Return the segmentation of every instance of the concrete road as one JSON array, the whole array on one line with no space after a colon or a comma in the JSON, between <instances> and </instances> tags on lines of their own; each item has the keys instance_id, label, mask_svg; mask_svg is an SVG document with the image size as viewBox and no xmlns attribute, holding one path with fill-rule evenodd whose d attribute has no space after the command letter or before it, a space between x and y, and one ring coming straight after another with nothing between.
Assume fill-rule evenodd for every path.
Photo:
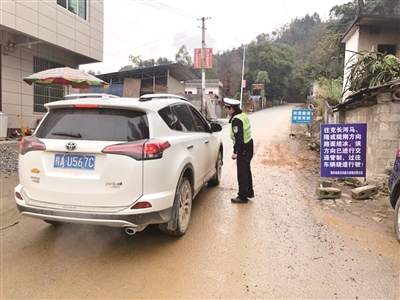
<instances>
[{"instance_id":1,"label":"concrete road","mask_svg":"<svg viewBox=\"0 0 400 300\"><path fill-rule=\"evenodd\" d=\"M13 204L12 187L17 184L17 176L2 177L1 185L2 201L1 230L1 299L225 299L274 299L283 298L328 299L400 299L400 246L391 234L384 234L364 224L352 224L335 219L319 206L315 194L317 174L308 168L307 161L298 140L291 138L291 111L295 106L289 104L263 110L250 115L255 143L255 155L252 163L255 197L247 204L232 204L229 199L237 194L236 163L230 159L232 144L229 138L229 125L224 125L225 153L222 181L219 187L203 189L195 199L190 228L182 239L163 236L156 227L149 227L134 236L127 236L118 229L71 225L55 228L41 221L20 216Z\"/></svg>"}]
</instances>

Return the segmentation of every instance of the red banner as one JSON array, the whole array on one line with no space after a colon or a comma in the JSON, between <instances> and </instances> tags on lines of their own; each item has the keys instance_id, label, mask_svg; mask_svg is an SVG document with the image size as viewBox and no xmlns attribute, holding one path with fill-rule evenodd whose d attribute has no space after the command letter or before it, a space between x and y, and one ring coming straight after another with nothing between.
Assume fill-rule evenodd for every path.
<instances>
[{"instance_id":1,"label":"red banner","mask_svg":"<svg viewBox=\"0 0 400 300\"><path fill-rule=\"evenodd\" d=\"M194 51L194 68L201 68L201 48L195 48Z\"/></svg>"},{"instance_id":2,"label":"red banner","mask_svg":"<svg viewBox=\"0 0 400 300\"><path fill-rule=\"evenodd\" d=\"M204 59L205 61L204 68L212 68L212 56L213 58L212 52L212 48L206 48L205 51L205 59Z\"/></svg>"},{"instance_id":3,"label":"red banner","mask_svg":"<svg viewBox=\"0 0 400 300\"><path fill-rule=\"evenodd\" d=\"M212 48L205 48L204 64L204 68L212 68L212 59L213 57L212 52ZM202 49L200 48L195 48L194 51L194 68L200 68L202 67L201 60L201 55Z\"/></svg>"}]
</instances>

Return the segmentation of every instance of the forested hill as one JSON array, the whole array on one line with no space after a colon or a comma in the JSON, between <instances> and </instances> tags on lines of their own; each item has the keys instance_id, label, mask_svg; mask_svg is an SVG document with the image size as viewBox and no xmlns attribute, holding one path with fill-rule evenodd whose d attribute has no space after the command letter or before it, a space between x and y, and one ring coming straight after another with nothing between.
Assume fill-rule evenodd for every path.
<instances>
[{"instance_id":1,"label":"forested hill","mask_svg":"<svg viewBox=\"0 0 400 300\"><path fill-rule=\"evenodd\" d=\"M264 83L266 98L270 100L282 99L288 102L300 102L305 100L312 91L312 84L316 81L326 82L334 80L341 86L344 64L344 46L341 42L343 35L358 14L371 15L400 15L400 1L386 0L356 1L341 5L331 7L329 20L323 22L318 14L309 15L295 19L290 23L272 32L259 35L249 44L238 48L214 54L215 67L211 70L207 70L206 78L213 78L217 76L224 85L223 97L237 97L240 91L243 56L245 50L245 70L244 77L246 81L246 95L250 95L252 83ZM197 68L193 72L200 72Z\"/></svg>"},{"instance_id":2,"label":"forested hill","mask_svg":"<svg viewBox=\"0 0 400 300\"><path fill-rule=\"evenodd\" d=\"M252 83L263 83L265 88L265 97L269 100L284 100L288 102L303 102L312 91L312 86L315 81L331 86L334 82L339 88L339 95L333 98L340 98L344 65L344 46L341 42L343 35L358 15L400 15L400 0L354 0L342 5L331 7L329 20L323 21L317 13L298 18L280 28L268 33L260 34L249 44L213 54L213 68L205 70L207 79L219 79L223 84L223 97L234 97L239 99L241 84L243 59L245 55L245 63L244 78L246 82L246 87L243 94L244 100L250 96ZM133 65L123 66L121 70L172 63L166 58L153 59L142 61L138 55L129 57ZM201 79L201 69L194 69L192 57L188 52L186 46L182 45L175 57L175 62L180 62L187 66Z\"/></svg>"}]
</instances>

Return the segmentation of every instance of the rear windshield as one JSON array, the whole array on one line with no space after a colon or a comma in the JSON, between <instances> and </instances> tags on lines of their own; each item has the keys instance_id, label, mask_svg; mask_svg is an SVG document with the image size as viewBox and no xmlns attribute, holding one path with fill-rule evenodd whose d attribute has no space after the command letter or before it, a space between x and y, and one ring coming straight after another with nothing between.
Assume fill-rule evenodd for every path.
<instances>
[{"instance_id":1,"label":"rear windshield","mask_svg":"<svg viewBox=\"0 0 400 300\"><path fill-rule=\"evenodd\" d=\"M55 139L77 139L88 140L111 141L133 141L149 138L149 130L147 117L145 113L137 111L131 110L103 108L64 108L51 110L48 115L44 118L35 135L40 138Z\"/></svg>"}]
</instances>

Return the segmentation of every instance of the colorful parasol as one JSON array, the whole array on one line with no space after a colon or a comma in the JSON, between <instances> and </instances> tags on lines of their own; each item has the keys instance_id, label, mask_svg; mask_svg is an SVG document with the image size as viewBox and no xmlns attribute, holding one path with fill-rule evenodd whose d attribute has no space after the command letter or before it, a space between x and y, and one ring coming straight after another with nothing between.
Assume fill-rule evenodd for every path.
<instances>
[{"instance_id":1,"label":"colorful parasol","mask_svg":"<svg viewBox=\"0 0 400 300\"><path fill-rule=\"evenodd\" d=\"M49 69L36 73L24 78L23 80L30 85L33 83L44 85L56 84L66 86L70 86L73 88L77 88L84 89L90 86L102 86L105 88L109 88L108 83L92 75L86 73L80 70L67 67L57 68Z\"/></svg>"}]
</instances>

